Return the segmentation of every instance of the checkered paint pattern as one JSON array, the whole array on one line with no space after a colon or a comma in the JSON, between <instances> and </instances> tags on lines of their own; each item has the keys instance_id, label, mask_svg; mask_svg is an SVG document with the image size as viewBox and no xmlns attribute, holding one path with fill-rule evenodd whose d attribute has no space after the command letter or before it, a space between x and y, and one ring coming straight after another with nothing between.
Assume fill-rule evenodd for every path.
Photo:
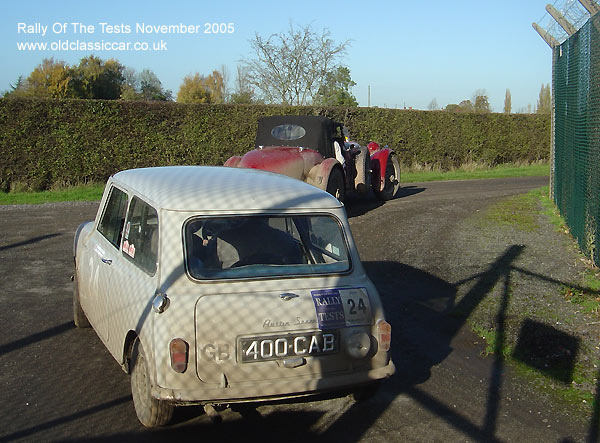
<instances>
[{"instance_id":1,"label":"checkered paint pattern","mask_svg":"<svg viewBox=\"0 0 600 443\"><path fill-rule=\"evenodd\" d=\"M345 386L391 375L393 368L388 353L378 352L363 360L352 360L344 351L344 342L351 334L361 331L376 336L375 323L384 317L377 292L363 271L351 235L347 235L354 272L344 275L255 279L228 281L194 281L186 271L184 262L183 225L192 216L244 213L328 212L340 219L345 229L349 230L343 207L324 209L332 204L331 197L306 184L271 174L259 174L260 180L238 168L221 175L220 168L176 168L168 171L168 190L162 175L153 182L147 182L151 169L123 180L123 186L156 207L159 215L159 264L157 272L151 275L139 269L118 250L113 251L111 266L97 266L97 293L92 287L82 296L85 311L92 313L94 327L115 358L121 360L125 336L129 330L137 331L147 354L155 368L156 381L163 397L183 401L203 401L284 395ZM372 324L338 328L334 331L320 331L312 291L339 288L366 288L373 319ZM336 353L307 357L297 367L285 367L283 362L295 343L299 349L307 349L312 340L322 340L316 346L325 349L322 333L335 333ZM240 352L241 339L257 340L256 346L277 346L282 358L242 362ZM188 369L183 373L175 373L170 366L169 341L179 337L189 344ZM151 308L156 292L166 294L170 304L159 314ZM101 259L90 244L89 260ZM218 194L212 189L200 190L209 183L220 188ZM88 270L82 268L81 279L89 279ZM206 173L200 181L193 181L193 175ZM280 295L290 293L298 296L286 299ZM182 190L181 194L173 195L173 188ZM140 191L133 191L136 187L148 193L147 197ZM211 208L201 212L201 206Z\"/></svg>"}]
</instances>

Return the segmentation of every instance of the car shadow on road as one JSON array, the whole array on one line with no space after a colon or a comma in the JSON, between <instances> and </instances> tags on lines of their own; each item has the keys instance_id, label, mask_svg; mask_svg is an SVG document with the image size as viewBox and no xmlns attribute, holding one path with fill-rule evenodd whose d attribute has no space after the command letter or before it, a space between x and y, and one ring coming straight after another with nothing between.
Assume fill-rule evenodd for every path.
<instances>
[{"instance_id":1,"label":"car shadow on road","mask_svg":"<svg viewBox=\"0 0 600 443\"><path fill-rule=\"evenodd\" d=\"M345 202L346 212L349 218L360 216L365 214L385 204L387 202L376 199L372 193L365 197L349 196L348 197ZM390 201L408 197L425 191L428 188L413 186L405 186L400 188L394 197Z\"/></svg>"},{"instance_id":2,"label":"car shadow on road","mask_svg":"<svg viewBox=\"0 0 600 443\"><path fill-rule=\"evenodd\" d=\"M381 417L395 399L402 395L409 397L431 413L441 418L454 428L475 441L498 442L497 431L502 395L502 377L506 364L503 352L506 340L506 322L511 293L511 275L521 270L513 265L525 247L521 245L512 245L483 271L462 281L452 284L424 271L396 262L364 262L368 273L380 292L387 316L394 327L392 356L397 366L397 373L385 383L383 391L369 403L366 415L364 406L358 403L353 404L322 436L332 438L343 435L345 440L358 441L375 421ZM451 343L476 308L498 285L501 289L501 295L495 320L496 330L493 359L488 382L484 416L475 420L460 413L449 404L447 399L436 398L418 385L429 379L432 367L442 362L452 351ZM598 389L597 385L595 410L589 428L589 441L596 441L598 434ZM558 334L550 325L541 325L526 321L525 329L548 334ZM570 337L565 341L571 345L570 353L574 359L579 343L577 338ZM459 287L467 283L473 284L463 297L457 298ZM570 368L575 364L573 360L566 363Z\"/></svg>"},{"instance_id":3,"label":"car shadow on road","mask_svg":"<svg viewBox=\"0 0 600 443\"><path fill-rule=\"evenodd\" d=\"M9 435L0 436L0 442L9 442L21 439L29 439L29 437L45 430L61 426L63 424L78 420L78 419L88 417L100 412L131 400L130 396L124 396L89 408L81 411L78 411L70 415L66 416L40 424L33 426L30 428L20 430Z\"/></svg>"},{"instance_id":4,"label":"car shadow on road","mask_svg":"<svg viewBox=\"0 0 600 443\"><path fill-rule=\"evenodd\" d=\"M504 318L507 305L510 268L522 251L523 246L512 246L486 268L484 272L469 279L475 283L464 296L457 300L458 285L450 283L431 274L401 263L393 262L365 262L365 268L380 292L387 316L393 325L394 341L392 356L397 366L397 373L385 384L385 395L381 395L368 406L374 420L386 411L394 399L401 395L407 396L470 438L480 441L497 441L496 428L500 400L501 382L500 375L503 371L504 361L501 355L495 358L488 388L485 417L483 425L464 415L447 404L447 399L437 399L418 385L429 379L432 367L444 361L452 351L451 343L473 311L498 283L504 283L503 305L497 319ZM326 431L331 436L350 428L353 422L359 419L361 405L357 403L351 407L344 417ZM363 433L349 437L357 441Z\"/></svg>"},{"instance_id":5,"label":"car shadow on road","mask_svg":"<svg viewBox=\"0 0 600 443\"><path fill-rule=\"evenodd\" d=\"M221 425L215 425L204 417L194 418L194 413L200 413L200 408L194 407L179 412L174 425L164 429L150 431L142 429L138 432L124 432L86 440L98 442L126 439L130 441L161 441L200 435L207 440L222 439L257 441L281 440L284 436L287 441L357 441L364 437L375 422L381 418L399 396L408 396L427 410L443 419L452 426L471 438L480 441L496 441L492 426L482 427L446 404L445 399L438 399L418 386L430 378L432 367L441 362L452 352L450 342L468 316L466 311L474 309L503 275L503 271L518 254L519 250L510 250L488 268L487 272L477 277L479 282L466 298L462 305L464 316L459 318L447 315L456 305L456 286L416 268L396 262L364 262L368 273L380 292L389 321L394 325L392 355L397 367L397 373L384 383L379 393L373 398L363 403L356 403L348 399L342 401L342 412L326 420L329 424L323 429L318 425L328 412L323 410L273 411L262 416L260 407L255 414L234 417ZM498 407L487 407L493 413Z\"/></svg>"},{"instance_id":6,"label":"car shadow on road","mask_svg":"<svg viewBox=\"0 0 600 443\"><path fill-rule=\"evenodd\" d=\"M342 410L332 416L330 411L318 409L274 410L262 415L260 407L249 415L230 412L226 423L217 426L202 416L200 407L182 408L172 426L151 431L140 426L138 430L107 431L106 435L84 439L96 442L121 440L136 441L161 441L201 436L208 441L219 439L258 441L286 440L291 441L356 441L366 437L373 424L381 419L399 396L407 396L423 408L469 438L478 441L501 441L496 437L502 389L502 375L505 365L504 355L500 351L504 345L506 313L510 302L510 287L512 275L516 272L526 272L513 264L523 252L524 246L515 245L508 248L482 272L455 283L450 283L432 274L398 262L364 262L365 268L380 292L388 318L393 326L392 356L397 366L396 374L385 382L377 395L364 403L356 403L348 399L341 401ZM419 385L430 379L432 367L444 361L453 351L451 343L474 310L498 285L501 289L500 303L496 317L497 337L483 416L474 419L453 408L447 398L438 398ZM9 436L22 438L35 435L39 432L74 421L129 401L129 394L115 400L14 433ZM588 441L597 441L600 381L596 389L596 403L588 434ZM457 298L458 288L468 283L472 284L463 297ZM41 335L24 340L19 346L42 339ZM56 334L68 328L65 324L57 327ZM0 441L5 441L7 436L0 436ZM11 351L18 348L11 345Z\"/></svg>"}]
</instances>

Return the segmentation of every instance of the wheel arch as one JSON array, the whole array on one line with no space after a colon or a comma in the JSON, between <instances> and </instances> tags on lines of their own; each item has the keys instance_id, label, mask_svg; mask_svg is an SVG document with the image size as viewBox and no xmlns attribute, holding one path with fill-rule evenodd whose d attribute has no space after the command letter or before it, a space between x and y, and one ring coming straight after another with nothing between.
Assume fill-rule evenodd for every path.
<instances>
[{"instance_id":1,"label":"wheel arch","mask_svg":"<svg viewBox=\"0 0 600 443\"><path fill-rule=\"evenodd\" d=\"M239 167L239 163L241 162L242 158L243 157L235 155L231 157L224 163L225 168L226 167Z\"/></svg>"},{"instance_id":2,"label":"wheel arch","mask_svg":"<svg viewBox=\"0 0 600 443\"><path fill-rule=\"evenodd\" d=\"M385 174L387 166L388 161L392 155L395 155L395 153L392 149L388 148L384 148L375 152L370 158L372 172L371 179L371 184L373 187L377 186L380 190L382 183L385 183Z\"/></svg>"},{"instance_id":3,"label":"wheel arch","mask_svg":"<svg viewBox=\"0 0 600 443\"><path fill-rule=\"evenodd\" d=\"M322 190L326 190L329 177L333 169L339 168L343 176L345 177L344 171L342 165L337 159L333 158L327 158L322 162L312 167L306 179L306 182L315 186Z\"/></svg>"},{"instance_id":4,"label":"wheel arch","mask_svg":"<svg viewBox=\"0 0 600 443\"><path fill-rule=\"evenodd\" d=\"M126 335L124 342L123 349L123 355L121 364L123 369L127 374L131 374L131 367L130 363L132 356L134 346L135 342L139 337L135 330L130 330Z\"/></svg>"},{"instance_id":5,"label":"wheel arch","mask_svg":"<svg viewBox=\"0 0 600 443\"><path fill-rule=\"evenodd\" d=\"M90 221L88 221L81 223L77 228L74 236L73 247L73 255L74 263L76 266L77 246L78 248L79 239L83 230L87 225L91 223Z\"/></svg>"}]
</instances>

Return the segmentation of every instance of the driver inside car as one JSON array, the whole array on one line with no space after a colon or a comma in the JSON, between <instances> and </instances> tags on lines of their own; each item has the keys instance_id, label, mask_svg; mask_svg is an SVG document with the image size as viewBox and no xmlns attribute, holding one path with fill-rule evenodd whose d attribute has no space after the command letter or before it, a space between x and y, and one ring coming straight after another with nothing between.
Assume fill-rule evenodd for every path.
<instances>
[{"instance_id":1,"label":"driver inside car","mask_svg":"<svg viewBox=\"0 0 600 443\"><path fill-rule=\"evenodd\" d=\"M220 263L222 270L238 266L266 264L276 265L293 264L302 264L302 254L299 243L289 234L270 226L267 218L259 217L248 217L239 225L234 228L222 231L215 237L217 258Z\"/></svg>"},{"instance_id":2,"label":"driver inside car","mask_svg":"<svg viewBox=\"0 0 600 443\"><path fill-rule=\"evenodd\" d=\"M219 270L248 265L278 265L301 264L307 262L299 242L285 230L286 222L284 218L250 217L233 217L235 218L197 221L191 227L191 249L192 253L188 261L190 267L197 273L203 274L203 270ZM281 229L271 226L270 222L276 226L281 225Z\"/></svg>"}]
</instances>

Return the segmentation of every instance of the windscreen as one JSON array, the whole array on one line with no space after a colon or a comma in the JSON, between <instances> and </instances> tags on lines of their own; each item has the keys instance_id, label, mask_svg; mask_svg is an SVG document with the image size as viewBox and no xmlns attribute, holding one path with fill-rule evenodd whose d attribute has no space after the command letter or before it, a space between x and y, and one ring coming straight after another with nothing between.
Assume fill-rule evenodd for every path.
<instances>
[{"instance_id":1,"label":"windscreen","mask_svg":"<svg viewBox=\"0 0 600 443\"><path fill-rule=\"evenodd\" d=\"M194 279L244 278L315 274L339 273L350 270L350 263L347 245L341 225L337 219L328 215L308 215L278 216L263 215L259 216L240 216L209 218L192 218L184 226L184 245L187 270Z\"/></svg>"}]
</instances>

